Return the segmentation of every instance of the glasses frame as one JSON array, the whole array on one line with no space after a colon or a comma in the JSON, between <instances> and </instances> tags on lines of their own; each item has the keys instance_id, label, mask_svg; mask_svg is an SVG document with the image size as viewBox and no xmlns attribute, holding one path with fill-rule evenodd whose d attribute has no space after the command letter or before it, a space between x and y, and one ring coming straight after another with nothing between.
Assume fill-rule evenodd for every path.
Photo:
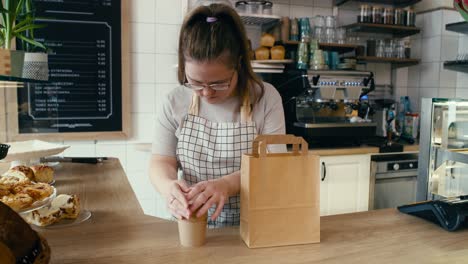
<instances>
[{"instance_id":1,"label":"glasses frame","mask_svg":"<svg viewBox=\"0 0 468 264\"><path fill-rule=\"evenodd\" d=\"M225 83L212 84L206 85L208 84L192 84L187 81L186 81L183 85L188 88L193 90L198 91L202 90L205 88L209 88L216 91L224 91L229 89L232 83L232 81L236 72L237 71L234 71L229 81ZM219 88L219 86L222 86L222 88ZM187 80L187 76L186 79Z\"/></svg>"}]
</instances>

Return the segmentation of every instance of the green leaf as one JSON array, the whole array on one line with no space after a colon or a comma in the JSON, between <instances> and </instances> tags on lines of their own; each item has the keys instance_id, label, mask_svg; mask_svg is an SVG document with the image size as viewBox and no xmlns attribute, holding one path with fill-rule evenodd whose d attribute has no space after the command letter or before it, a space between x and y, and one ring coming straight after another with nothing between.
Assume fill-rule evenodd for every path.
<instances>
[{"instance_id":1,"label":"green leaf","mask_svg":"<svg viewBox=\"0 0 468 264\"><path fill-rule=\"evenodd\" d=\"M18 28L23 26L27 24L33 24L33 19L31 18L29 19L25 19L21 21L15 25L15 28Z\"/></svg>"},{"instance_id":2,"label":"green leaf","mask_svg":"<svg viewBox=\"0 0 468 264\"><path fill-rule=\"evenodd\" d=\"M36 25L32 24L34 25L27 25L23 27L19 28L14 27L13 30L13 32L18 33L20 33L24 31L29 30L43 28L46 26L44 25Z\"/></svg>"},{"instance_id":3,"label":"green leaf","mask_svg":"<svg viewBox=\"0 0 468 264\"><path fill-rule=\"evenodd\" d=\"M43 44L36 41L28 38L20 34L19 34L15 37L17 37L22 40L32 45L43 49L46 50L46 48Z\"/></svg>"}]
</instances>

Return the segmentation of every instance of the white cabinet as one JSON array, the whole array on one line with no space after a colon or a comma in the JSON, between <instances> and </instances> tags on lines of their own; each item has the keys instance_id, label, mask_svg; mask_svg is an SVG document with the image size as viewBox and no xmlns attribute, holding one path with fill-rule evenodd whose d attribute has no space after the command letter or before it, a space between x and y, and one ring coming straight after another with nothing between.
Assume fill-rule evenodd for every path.
<instances>
[{"instance_id":1,"label":"white cabinet","mask_svg":"<svg viewBox=\"0 0 468 264\"><path fill-rule=\"evenodd\" d=\"M367 211L369 203L370 169L370 155L345 155L341 156L325 156L320 158L321 169L320 170L321 183L320 188L320 207L321 215L329 215L347 213L362 211Z\"/></svg>"}]
</instances>

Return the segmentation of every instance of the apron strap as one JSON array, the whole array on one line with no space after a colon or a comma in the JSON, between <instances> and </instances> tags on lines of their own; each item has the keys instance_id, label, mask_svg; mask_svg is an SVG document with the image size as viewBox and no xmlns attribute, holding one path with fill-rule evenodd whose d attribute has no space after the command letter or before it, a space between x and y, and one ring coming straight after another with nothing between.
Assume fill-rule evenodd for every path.
<instances>
[{"instance_id":1,"label":"apron strap","mask_svg":"<svg viewBox=\"0 0 468 264\"><path fill-rule=\"evenodd\" d=\"M252 122L252 109L249 96L247 92L243 97L242 105L240 110L241 118L241 122L243 123ZM199 96L195 93L193 93L192 98L191 104L189 108L188 114L198 116L199 112Z\"/></svg>"},{"instance_id":2,"label":"apron strap","mask_svg":"<svg viewBox=\"0 0 468 264\"><path fill-rule=\"evenodd\" d=\"M193 115L198 116L199 110L199 96L194 93L193 92L191 104L189 109L188 114L189 114Z\"/></svg>"}]
</instances>

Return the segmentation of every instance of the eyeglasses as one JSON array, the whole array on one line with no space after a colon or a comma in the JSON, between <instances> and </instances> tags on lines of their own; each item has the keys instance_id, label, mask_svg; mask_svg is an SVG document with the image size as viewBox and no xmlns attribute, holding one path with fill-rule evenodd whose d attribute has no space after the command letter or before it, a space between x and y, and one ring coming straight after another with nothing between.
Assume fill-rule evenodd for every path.
<instances>
[{"instance_id":1,"label":"eyeglasses","mask_svg":"<svg viewBox=\"0 0 468 264\"><path fill-rule=\"evenodd\" d=\"M227 90L230 86L235 73L235 71L228 82L226 83L213 84L209 85L199 84L192 84L188 82L185 82L183 85L188 88L198 91L203 89L205 88L209 88L216 91L222 91Z\"/></svg>"}]
</instances>

